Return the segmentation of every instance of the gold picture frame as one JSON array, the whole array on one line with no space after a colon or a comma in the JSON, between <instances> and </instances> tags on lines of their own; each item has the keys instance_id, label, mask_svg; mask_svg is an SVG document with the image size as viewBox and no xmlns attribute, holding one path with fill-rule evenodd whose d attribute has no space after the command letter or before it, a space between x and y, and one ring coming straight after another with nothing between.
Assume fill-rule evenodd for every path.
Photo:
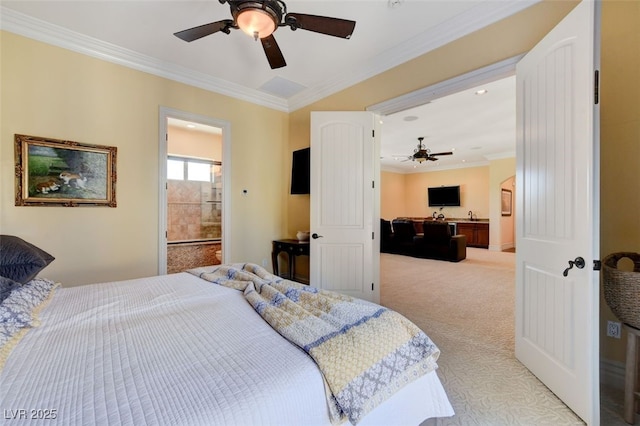
<instances>
[{"instance_id":1,"label":"gold picture frame","mask_svg":"<svg viewBox=\"0 0 640 426\"><path fill-rule=\"evenodd\" d=\"M94 145L70 141L15 134L15 164L16 206L62 206L66 207L95 206L116 207L116 182L117 178L116 167L117 147Z\"/></svg>"}]
</instances>

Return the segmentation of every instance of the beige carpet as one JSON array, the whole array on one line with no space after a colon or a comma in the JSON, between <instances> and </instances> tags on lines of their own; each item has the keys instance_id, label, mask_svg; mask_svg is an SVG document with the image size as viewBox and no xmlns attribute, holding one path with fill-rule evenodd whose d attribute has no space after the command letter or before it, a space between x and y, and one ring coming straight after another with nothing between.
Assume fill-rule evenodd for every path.
<instances>
[{"instance_id":1,"label":"beige carpet","mask_svg":"<svg viewBox=\"0 0 640 426\"><path fill-rule=\"evenodd\" d=\"M488 426L513 425L580 425L584 423L527 370L514 356L514 280L515 254L468 248L466 261L455 263L387 254L381 254L381 303L403 314L422 328L441 349L438 373L456 413L454 417L427 422L428 425L484 425Z\"/></svg>"}]
</instances>

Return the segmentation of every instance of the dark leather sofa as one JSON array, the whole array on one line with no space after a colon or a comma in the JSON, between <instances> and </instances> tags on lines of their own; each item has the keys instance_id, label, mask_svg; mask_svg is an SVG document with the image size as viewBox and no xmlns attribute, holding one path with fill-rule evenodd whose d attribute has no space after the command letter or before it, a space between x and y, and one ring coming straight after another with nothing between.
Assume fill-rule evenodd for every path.
<instances>
[{"instance_id":1,"label":"dark leather sofa","mask_svg":"<svg viewBox=\"0 0 640 426\"><path fill-rule=\"evenodd\" d=\"M439 221L425 221L419 224L423 233L416 233L416 222L406 219L395 219L391 222L381 219L381 252L400 254L423 258L428 258L458 262L466 258L466 235L451 235L451 229L447 222Z\"/></svg>"}]
</instances>

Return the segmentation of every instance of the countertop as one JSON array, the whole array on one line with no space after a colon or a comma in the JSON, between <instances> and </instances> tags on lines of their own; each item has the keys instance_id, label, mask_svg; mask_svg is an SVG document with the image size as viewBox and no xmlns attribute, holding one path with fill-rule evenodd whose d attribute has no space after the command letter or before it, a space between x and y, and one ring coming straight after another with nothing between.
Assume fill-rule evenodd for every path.
<instances>
[{"instance_id":1,"label":"countertop","mask_svg":"<svg viewBox=\"0 0 640 426\"><path fill-rule=\"evenodd\" d=\"M486 219L482 218L470 220L469 218L446 218L443 220L448 222L465 223L489 223L489 219L488 218Z\"/></svg>"},{"instance_id":2,"label":"countertop","mask_svg":"<svg viewBox=\"0 0 640 426\"><path fill-rule=\"evenodd\" d=\"M463 218L456 218L446 217L443 219L434 219L431 217L408 217L401 219L406 219L418 221L429 220L434 220L447 222L466 223L489 223L489 218L480 218L471 220L467 217Z\"/></svg>"}]
</instances>

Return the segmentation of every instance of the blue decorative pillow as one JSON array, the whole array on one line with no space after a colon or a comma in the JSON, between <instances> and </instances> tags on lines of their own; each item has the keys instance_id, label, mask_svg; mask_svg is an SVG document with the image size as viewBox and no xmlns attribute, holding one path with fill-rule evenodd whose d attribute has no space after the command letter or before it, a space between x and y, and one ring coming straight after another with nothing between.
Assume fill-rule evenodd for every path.
<instances>
[{"instance_id":1,"label":"blue decorative pillow","mask_svg":"<svg viewBox=\"0 0 640 426\"><path fill-rule=\"evenodd\" d=\"M6 235L0 235L0 276L16 281L23 284L31 280L43 269L52 262L55 258L48 253L16 236Z\"/></svg>"}]
</instances>

